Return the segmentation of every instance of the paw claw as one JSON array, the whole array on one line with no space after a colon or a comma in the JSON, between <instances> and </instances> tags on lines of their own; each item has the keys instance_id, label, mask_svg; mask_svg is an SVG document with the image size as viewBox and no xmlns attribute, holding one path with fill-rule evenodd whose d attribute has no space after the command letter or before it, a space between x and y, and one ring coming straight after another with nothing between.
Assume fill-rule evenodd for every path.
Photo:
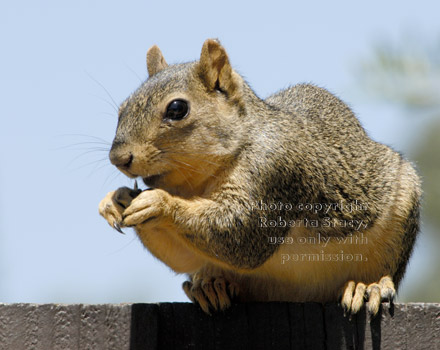
<instances>
[{"instance_id":1,"label":"paw claw","mask_svg":"<svg viewBox=\"0 0 440 350\"><path fill-rule=\"evenodd\" d=\"M394 299L396 294L393 281L392 281L391 277L387 276L384 276L379 282L381 297L383 300L387 300L391 303L392 303Z\"/></svg>"},{"instance_id":2,"label":"paw claw","mask_svg":"<svg viewBox=\"0 0 440 350\"><path fill-rule=\"evenodd\" d=\"M341 304L343 308L344 312L344 316L346 316L350 311L353 298L353 294L356 286L354 281L351 281L347 282L343 289L344 290L343 295L341 300Z\"/></svg>"},{"instance_id":3,"label":"paw claw","mask_svg":"<svg viewBox=\"0 0 440 350\"><path fill-rule=\"evenodd\" d=\"M364 304L365 294L367 288L365 284L361 283L358 283L356 287L354 296L352 301L351 308L351 312L352 314L356 314L361 309Z\"/></svg>"},{"instance_id":4,"label":"paw claw","mask_svg":"<svg viewBox=\"0 0 440 350\"><path fill-rule=\"evenodd\" d=\"M125 234L122 230L120 226L117 222L114 222L113 224L113 228L119 232L119 233L124 234Z\"/></svg>"},{"instance_id":5,"label":"paw claw","mask_svg":"<svg viewBox=\"0 0 440 350\"><path fill-rule=\"evenodd\" d=\"M201 288L205 296L209 302L211 307L216 311L219 309L219 298L218 298L212 282L211 280L203 280L201 284Z\"/></svg>"},{"instance_id":6,"label":"paw claw","mask_svg":"<svg viewBox=\"0 0 440 350\"><path fill-rule=\"evenodd\" d=\"M183 289L188 298L189 299L194 303L196 303L196 300L194 299L192 294L191 291L193 284L193 283L189 281L184 281L182 285L182 289Z\"/></svg>"},{"instance_id":7,"label":"paw claw","mask_svg":"<svg viewBox=\"0 0 440 350\"><path fill-rule=\"evenodd\" d=\"M100 202L99 207L99 213L106 219L110 226L122 234L124 233L120 228L125 226L124 224L122 215L124 211L131 203L142 191L138 189L131 189L127 187L122 187L113 192L109 192L104 199Z\"/></svg>"},{"instance_id":8,"label":"paw claw","mask_svg":"<svg viewBox=\"0 0 440 350\"><path fill-rule=\"evenodd\" d=\"M211 310L215 311L224 310L231 306L231 301L238 293L238 286L234 283L228 283L222 276L216 277L201 277L194 275L192 277L193 282L187 281L183 283L182 287L189 299L200 306L205 313L211 314Z\"/></svg>"},{"instance_id":9,"label":"paw claw","mask_svg":"<svg viewBox=\"0 0 440 350\"><path fill-rule=\"evenodd\" d=\"M386 276L381 278L379 282L370 284L367 286L363 283L360 282L356 284L354 281L347 282L343 288L343 293L341 301L341 305L344 310L344 316L355 314L362 308L367 300L366 307L368 312L372 317L376 316L379 311L380 307L382 301L390 301L390 306L395 296L395 289L391 276Z\"/></svg>"},{"instance_id":10,"label":"paw claw","mask_svg":"<svg viewBox=\"0 0 440 350\"><path fill-rule=\"evenodd\" d=\"M233 299L238 296L239 292L239 288L237 284L235 283L229 283L228 290L230 298Z\"/></svg>"},{"instance_id":11,"label":"paw claw","mask_svg":"<svg viewBox=\"0 0 440 350\"><path fill-rule=\"evenodd\" d=\"M372 284L368 287L367 294L369 299L368 300L367 309L370 315L374 316L378 313L380 306L381 300L381 292L380 288L378 284Z\"/></svg>"}]
</instances>

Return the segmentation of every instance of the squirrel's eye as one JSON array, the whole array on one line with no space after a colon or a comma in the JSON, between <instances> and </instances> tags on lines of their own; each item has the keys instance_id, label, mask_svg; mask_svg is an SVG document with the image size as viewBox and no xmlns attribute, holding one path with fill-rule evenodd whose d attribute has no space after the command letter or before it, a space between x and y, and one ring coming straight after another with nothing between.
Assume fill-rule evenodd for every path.
<instances>
[{"instance_id":1,"label":"squirrel's eye","mask_svg":"<svg viewBox=\"0 0 440 350\"><path fill-rule=\"evenodd\" d=\"M184 118L188 115L189 109L188 103L186 101L179 99L178 99L171 101L167 108L164 119L171 120L180 120Z\"/></svg>"}]
</instances>

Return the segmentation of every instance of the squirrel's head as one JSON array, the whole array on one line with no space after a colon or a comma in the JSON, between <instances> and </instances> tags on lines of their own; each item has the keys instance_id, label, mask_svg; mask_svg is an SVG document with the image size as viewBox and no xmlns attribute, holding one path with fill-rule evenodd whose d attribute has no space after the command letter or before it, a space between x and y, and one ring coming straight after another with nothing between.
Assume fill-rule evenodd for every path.
<instances>
[{"instance_id":1,"label":"squirrel's head","mask_svg":"<svg viewBox=\"0 0 440 350\"><path fill-rule=\"evenodd\" d=\"M245 86L243 79L231 67L225 50L217 40L206 40L203 46L199 61L168 66L158 46L154 46L149 49L147 55L147 65L149 77L120 107L117 130L110 153L110 161L129 177L142 177L148 186L190 193L202 188L210 177L214 177L234 160L240 151L246 131L241 117L245 112L243 97Z\"/></svg>"}]
</instances>

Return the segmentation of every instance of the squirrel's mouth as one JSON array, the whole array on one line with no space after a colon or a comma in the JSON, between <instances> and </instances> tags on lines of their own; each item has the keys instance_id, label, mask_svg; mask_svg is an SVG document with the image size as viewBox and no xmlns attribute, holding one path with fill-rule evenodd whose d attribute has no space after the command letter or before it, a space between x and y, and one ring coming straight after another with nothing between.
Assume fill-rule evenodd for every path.
<instances>
[{"instance_id":1,"label":"squirrel's mouth","mask_svg":"<svg viewBox=\"0 0 440 350\"><path fill-rule=\"evenodd\" d=\"M165 174L157 174L147 177L143 178L143 181L146 186L150 188L154 188L158 186L157 185L159 181L163 176Z\"/></svg>"}]
</instances>

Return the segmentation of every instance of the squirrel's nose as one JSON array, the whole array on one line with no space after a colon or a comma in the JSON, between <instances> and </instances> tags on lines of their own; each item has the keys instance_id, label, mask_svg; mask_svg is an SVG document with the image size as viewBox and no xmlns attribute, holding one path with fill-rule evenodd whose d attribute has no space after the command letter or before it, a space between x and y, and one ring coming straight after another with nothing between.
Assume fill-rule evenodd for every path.
<instances>
[{"instance_id":1,"label":"squirrel's nose","mask_svg":"<svg viewBox=\"0 0 440 350\"><path fill-rule=\"evenodd\" d=\"M114 143L111 148L109 156L111 163L117 167L122 169L127 170L129 169L132 163L134 158L132 153L126 150L122 149L119 144Z\"/></svg>"}]
</instances>

